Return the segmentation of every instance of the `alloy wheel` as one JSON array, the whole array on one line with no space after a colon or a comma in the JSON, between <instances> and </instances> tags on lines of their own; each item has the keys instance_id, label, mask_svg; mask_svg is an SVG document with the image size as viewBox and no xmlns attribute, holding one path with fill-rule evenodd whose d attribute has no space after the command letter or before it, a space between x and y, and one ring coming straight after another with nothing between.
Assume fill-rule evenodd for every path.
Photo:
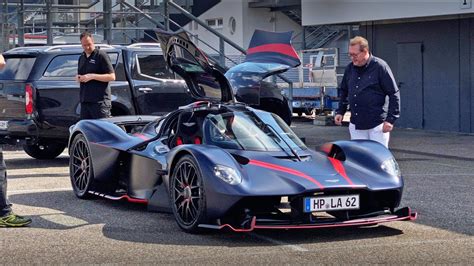
<instances>
[{"instance_id":1,"label":"alloy wheel","mask_svg":"<svg viewBox=\"0 0 474 266\"><path fill-rule=\"evenodd\" d=\"M202 208L203 192L196 167L188 160L184 160L179 164L173 179L173 191L174 207L180 223L186 226L193 226L199 218Z\"/></svg>"}]
</instances>

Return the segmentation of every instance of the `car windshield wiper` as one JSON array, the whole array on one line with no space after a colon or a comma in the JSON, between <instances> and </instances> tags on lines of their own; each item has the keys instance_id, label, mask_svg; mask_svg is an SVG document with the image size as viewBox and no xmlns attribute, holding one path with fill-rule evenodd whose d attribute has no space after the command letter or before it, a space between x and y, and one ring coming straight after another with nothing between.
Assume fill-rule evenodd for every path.
<instances>
[{"instance_id":1,"label":"car windshield wiper","mask_svg":"<svg viewBox=\"0 0 474 266\"><path fill-rule=\"evenodd\" d=\"M264 123L266 124L264 124L267 129L269 129L274 137L271 137L275 142L281 149L288 153L286 149L284 149L282 145L278 142L277 138L283 141L289 149L294 156L300 161L302 161L301 157L296 152L287 141L285 141L283 137L281 137L271 125Z\"/></svg>"}]
</instances>

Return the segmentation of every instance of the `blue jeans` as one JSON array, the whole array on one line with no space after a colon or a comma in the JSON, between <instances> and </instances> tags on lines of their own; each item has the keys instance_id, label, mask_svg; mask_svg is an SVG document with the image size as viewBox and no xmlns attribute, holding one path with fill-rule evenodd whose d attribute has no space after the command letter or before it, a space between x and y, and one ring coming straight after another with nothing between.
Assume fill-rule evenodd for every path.
<instances>
[{"instance_id":1,"label":"blue jeans","mask_svg":"<svg viewBox=\"0 0 474 266\"><path fill-rule=\"evenodd\" d=\"M3 156L2 148L0 146L0 217L6 216L7 215L12 211L11 208L12 204L8 201L7 196L7 175L5 162Z\"/></svg>"}]
</instances>

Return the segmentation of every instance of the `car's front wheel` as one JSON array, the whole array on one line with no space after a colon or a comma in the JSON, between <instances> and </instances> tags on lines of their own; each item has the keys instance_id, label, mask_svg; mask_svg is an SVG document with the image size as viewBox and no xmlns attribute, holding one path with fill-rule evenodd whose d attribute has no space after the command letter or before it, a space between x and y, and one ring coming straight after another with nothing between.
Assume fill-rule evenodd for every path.
<instances>
[{"instance_id":1,"label":"car's front wheel","mask_svg":"<svg viewBox=\"0 0 474 266\"><path fill-rule=\"evenodd\" d=\"M64 150L67 143L54 140L40 139L37 143L33 144L25 144L23 147L24 151L30 156L37 159L53 159L60 155Z\"/></svg>"},{"instance_id":2,"label":"car's front wheel","mask_svg":"<svg viewBox=\"0 0 474 266\"><path fill-rule=\"evenodd\" d=\"M193 157L189 155L185 155L179 159L174 169L170 183L170 194L172 209L175 219L179 227L185 231L191 233L196 233L200 231L198 225L206 222L206 213L205 194L201 172L197 163Z\"/></svg>"},{"instance_id":3,"label":"car's front wheel","mask_svg":"<svg viewBox=\"0 0 474 266\"><path fill-rule=\"evenodd\" d=\"M92 161L89 146L86 139L82 134L78 134L74 139L70 148L70 159L69 163L70 173L70 178L74 193L79 198L84 199L89 198L92 196L87 192L94 189L94 179L92 165Z\"/></svg>"}]
</instances>

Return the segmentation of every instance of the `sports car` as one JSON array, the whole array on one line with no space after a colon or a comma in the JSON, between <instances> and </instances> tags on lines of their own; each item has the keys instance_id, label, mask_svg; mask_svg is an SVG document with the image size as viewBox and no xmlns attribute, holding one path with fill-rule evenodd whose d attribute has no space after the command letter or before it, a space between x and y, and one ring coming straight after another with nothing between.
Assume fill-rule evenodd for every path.
<instances>
[{"instance_id":1,"label":"sports car","mask_svg":"<svg viewBox=\"0 0 474 266\"><path fill-rule=\"evenodd\" d=\"M117 117L98 120L82 120L71 128L69 145L70 161L70 178L75 195L82 199L99 196L114 200L125 199L132 202L148 204L148 209L155 211L171 212L181 230L192 233L207 229L221 229L226 228L236 231L250 231L256 229L318 228L329 227L370 225L399 220L413 220L417 215L408 208L398 208L402 196L403 182L399 167L393 155L384 146L372 141L335 141L315 150L309 149L278 115L253 108L235 101L230 81L211 64L206 55L193 44L185 33L160 33L160 41L168 66L185 80L196 102L178 109L162 117L142 116ZM269 62L267 67L271 67L274 62ZM276 50L274 58L279 58Z\"/></svg>"}]
</instances>

